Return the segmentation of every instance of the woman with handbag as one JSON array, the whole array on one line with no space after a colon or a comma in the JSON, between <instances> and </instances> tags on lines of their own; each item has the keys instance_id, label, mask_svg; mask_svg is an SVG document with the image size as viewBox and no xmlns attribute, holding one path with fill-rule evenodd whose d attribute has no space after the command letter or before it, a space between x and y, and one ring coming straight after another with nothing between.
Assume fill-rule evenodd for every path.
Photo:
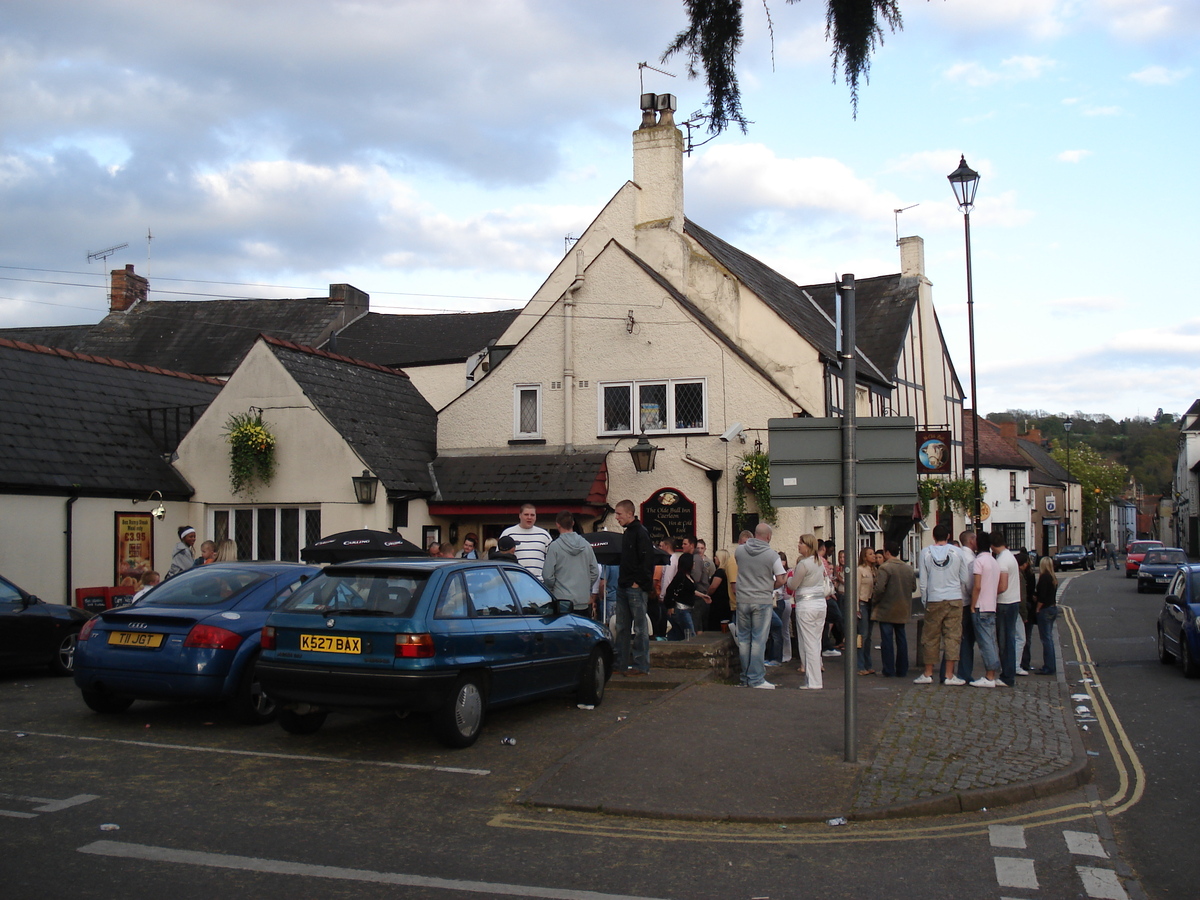
<instances>
[{"instance_id":1,"label":"woman with handbag","mask_svg":"<svg viewBox=\"0 0 1200 900\"><path fill-rule=\"evenodd\" d=\"M817 540L813 534L805 534L800 537L797 550L798 557L792 576L785 584L795 595L795 614L801 661L800 671L807 677L800 689L819 690L823 687L822 675L821 640L825 625L826 605L826 592L831 589L831 580L826 574L824 567L817 557Z\"/></svg>"}]
</instances>

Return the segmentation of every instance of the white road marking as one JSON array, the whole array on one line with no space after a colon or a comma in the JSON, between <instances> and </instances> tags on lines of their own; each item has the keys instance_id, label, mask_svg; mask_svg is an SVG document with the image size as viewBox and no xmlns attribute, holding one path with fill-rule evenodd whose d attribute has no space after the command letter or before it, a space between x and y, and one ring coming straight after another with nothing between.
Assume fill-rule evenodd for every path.
<instances>
[{"instance_id":1,"label":"white road marking","mask_svg":"<svg viewBox=\"0 0 1200 900\"><path fill-rule=\"evenodd\" d=\"M37 818L36 814L5 810L0 810L0 816L15 818Z\"/></svg>"},{"instance_id":2,"label":"white road marking","mask_svg":"<svg viewBox=\"0 0 1200 900\"><path fill-rule=\"evenodd\" d=\"M990 825L989 830L990 842L992 847L1019 849L1026 849L1025 832L1024 826Z\"/></svg>"},{"instance_id":3,"label":"white road marking","mask_svg":"<svg viewBox=\"0 0 1200 900\"><path fill-rule=\"evenodd\" d=\"M305 755L184 745L51 733L42 733L23 731L23 735L37 737L72 740L84 742L98 742L155 749L168 749L206 753L339 764L371 766L481 776L491 775L490 770L370 760L359 760L311 755ZM16 733L6 729L0 729L0 733Z\"/></svg>"},{"instance_id":4,"label":"white road marking","mask_svg":"<svg viewBox=\"0 0 1200 900\"><path fill-rule=\"evenodd\" d=\"M79 848L79 852L101 856L201 866L254 872L407 886L506 896L545 898L549 900L656 900L652 898L587 891L439 878L262 859L223 854L181 850L129 843L100 840Z\"/></svg>"},{"instance_id":5,"label":"white road marking","mask_svg":"<svg viewBox=\"0 0 1200 900\"><path fill-rule=\"evenodd\" d=\"M1063 834L1070 854L1091 856L1104 859L1108 859L1108 855L1101 844L1099 837L1093 833L1063 830Z\"/></svg>"},{"instance_id":6,"label":"white road marking","mask_svg":"<svg viewBox=\"0 0 1200 900\"><path fill-rule=\"evenodd\" d=\"M995 857L994 862L998 884L1002 887L1013 887L1030 890L1034 890L1039 888L1033 860L1018 858Z\"/></svg>"},{"instance_id":7,"label":"white road marking","mask_svg":"<svg viewBox=\"0 0 1200 900\"><path fill-rule=\"evenodd\" d=\"M99 799L99 795L81 794L62 800L57 800L46 798L0 793L0 799L14 800L26 803L37 804L33 813L25 813L0 810L0 815L17 818L33 818L38 813L45 813L55 812L95 800Z\"/></svg>"},{"instance_id":8,"label":"white road marking","mask_svg":"<svg viewBox=\"0 0 1200 900\"><path fill-rule=\"evenodd\" d=\"M1115 871L1109 869L1080 866L1076 866L1088 897L1098 900L1128 900L1128 895L1124 889Z\"/></svg>"}]
</instances>

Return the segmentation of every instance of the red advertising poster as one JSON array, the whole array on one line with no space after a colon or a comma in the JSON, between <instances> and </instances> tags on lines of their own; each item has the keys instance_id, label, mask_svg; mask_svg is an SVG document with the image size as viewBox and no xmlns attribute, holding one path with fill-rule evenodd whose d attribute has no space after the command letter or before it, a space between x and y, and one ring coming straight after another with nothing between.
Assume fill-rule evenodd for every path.
<instances>
[{"instance_id":1,"label":"red advertising poster","mask_svg":"<svg viewBox=\"0 0 1200 900\"><path fill-rule=\"evenodd\" d=\"M153 521L151 513L115 512L115 564L114 585L118 587L126 586L139 586L142 573L153 569Z\"/></svg>"}]
</instances>

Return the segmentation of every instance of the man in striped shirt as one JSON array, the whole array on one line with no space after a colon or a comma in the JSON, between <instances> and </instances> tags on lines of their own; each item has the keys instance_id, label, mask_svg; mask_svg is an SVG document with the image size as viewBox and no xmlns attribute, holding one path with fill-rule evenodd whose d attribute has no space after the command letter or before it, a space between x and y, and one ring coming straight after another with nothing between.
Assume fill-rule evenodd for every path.
<instances>
[{"instance_id":1,"label":"man in striped shirt","mask_svg":"<svg viewBox=\"0 0 1200 900\"><path fill-rule=\"evenodd\" d=\"M551 541L551 537L548 531L536 525L537 515L536 507L530 503L524 503L520 509L518 524L511 526L501 533L501 537L507 536L512 537L515 543L515 554L521 565L540 579L542 575L547 549Z\"/></svg>"}]
</instances>

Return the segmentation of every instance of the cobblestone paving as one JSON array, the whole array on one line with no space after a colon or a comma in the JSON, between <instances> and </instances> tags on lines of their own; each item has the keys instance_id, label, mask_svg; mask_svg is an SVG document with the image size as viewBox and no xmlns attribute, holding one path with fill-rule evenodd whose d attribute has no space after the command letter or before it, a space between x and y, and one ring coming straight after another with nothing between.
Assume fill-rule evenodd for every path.
<instances>
[{"instance_id":1,"label":"cobblestone paving","mask_svg":"<svg viewBox=\"0 0 1200 900\"><path fill-rule=\"evenodd\" d=\"M906 691L884 727L877 754L864 776L854 803L855 809L868 809L963 791L1027 781L1054 773L1072 763L1072 743L1064 720L1063 701L1056 679L1035 677L1019 678L1015 688L978 689L969 687L915 686Z\"/></svg>"}]
</instances>

